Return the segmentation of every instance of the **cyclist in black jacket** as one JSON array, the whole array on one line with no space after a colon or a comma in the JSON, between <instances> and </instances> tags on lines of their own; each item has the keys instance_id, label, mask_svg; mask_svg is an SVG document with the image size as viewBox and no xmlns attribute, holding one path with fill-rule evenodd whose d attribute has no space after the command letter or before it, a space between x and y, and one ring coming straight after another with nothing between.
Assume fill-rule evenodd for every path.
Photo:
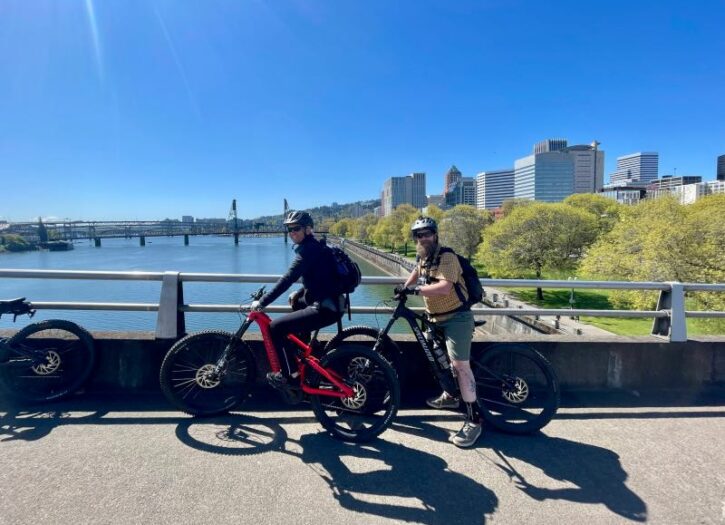
<instances>
[{"instance_id":1,"label":"cyclist in black jacket","mask_svg":"<svg viewBox=\"0 0 725 525\"><path fill-rule=\"evenodd\" d=\"M295 311L273 320L270 326L273 343L282 360L287 364L287 369L292 371L283 348L287 335L291 333L308 332L330 325L341 319L344 309L344 297L337 289L337 282L329 277L336 274L333 258L323 243L313 236L313 219L306 211L290 211L284 221L297 255L288 270L278 281L271 290L258 301L252 303L252 309L261 309L270 304L301 278L303 287L290 295L289 301ZM286 378L281 374L269 373L268 380L274 384L286 383Z\"/></svg>"}]
</instances>

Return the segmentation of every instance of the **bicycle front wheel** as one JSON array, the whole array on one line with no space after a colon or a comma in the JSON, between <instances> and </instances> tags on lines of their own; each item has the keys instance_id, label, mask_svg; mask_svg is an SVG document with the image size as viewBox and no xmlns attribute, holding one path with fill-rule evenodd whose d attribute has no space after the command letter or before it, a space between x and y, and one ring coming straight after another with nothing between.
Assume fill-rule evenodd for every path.
<instances>
[{"instance_id":1,"label":"bicycle front wheel","mask_svg":"<svg viewBox=\"0 0 725 525\"><path fill-rule=\"evenodd\" d=\"M362 345L347 344L332 350L322 358L320 364L354 390L353 397L341 398L317 394L309 396L313 412L324 428L335 437L344 441L357 442L371 441L389 427L398 410L400 399L399 383L395 371L386 360L376 353ZM313 373L307 382L310 387L325 390L336 391L335 386L327 379L318 373Z\"/></svg>"},{"instance_id":2,"label":"bicycle front wheel","mask_svg":"<svg viewBox=\"0 0 725 525\"><path fill-rule=\"evenodd\" d=\"M473 358L471 364L477 387L477 394L483 406L483 416L486 421L502 431L517 434L531 433L539 430L550 422L558 407L560 392L557 378L551 366L544 356L532 348L524 345L494 345Z\"/></svg>"},{"instance_id":3,"label":"bicycle front wheel","mask_svg":"<svg viewBox=\"0 0 725 525\"><path fill-rule=\"evenodd\" d=\"M207 331L185 337L173 345L166 355L162 363L160 373L160 385L164 394L171 403L181 410L192 415L208 416L226 412L241 403L247 396L254 383L255 369L253 355L244 341L233 340L232 334L220 331ZM222 370L217 370L217 363L228 345L233 345L229 353L226 365Z\"/></svg>"},{"instance_id":4,"label":"bicycle front wheel","mask_svg":"<svg viewBox=\"0 0 725 525\"><path fill-rule=\"evenodd\" d=\"M3 345L0 345L0 387L5 394L17 399L34 402L46 401L58 399L79 389L90 376L95 360L94 340L86 330L74 323L63 320L48 320L29 325L18 332Z\"/></svg>"}]
</instances>

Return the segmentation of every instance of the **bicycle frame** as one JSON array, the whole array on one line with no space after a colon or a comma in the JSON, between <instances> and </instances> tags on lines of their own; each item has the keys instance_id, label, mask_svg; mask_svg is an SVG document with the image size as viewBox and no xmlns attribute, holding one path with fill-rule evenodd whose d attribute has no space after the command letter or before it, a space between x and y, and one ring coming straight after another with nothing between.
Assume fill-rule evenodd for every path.
<instances>
[{"instance_id":1,"label":"bicycle frame","mask_svg":"<svg viewBox=\"0 0 725 525\"><path fill-rule=\"evenodd\" d=\"M301 388L304 393L331 397L348 398L355 394L353 388L345 384L335 371L328 370L321 365L316 357L312 355L313 347L303 342L293 334L289 334L288 339L294 343L299 349L295 357L300 377ZM223 370L235 341L241 341L243 336L252 323L256 323L259 327L261 332L268 362L273 373L278 373L282 370L277 351L272 342L270 327L271 319L266 313L259 311L251 311L237 331L217 363L217 370ZM334 386L336 390L328 390L309 387L304 381L306 372L308 366L328 380Z\"/></svg>"},{"instance_id":2,"label":"bicycle frame","mask_svg":"<svg viewBox=\"0 0 725 525\"><path fill-rule=\"evenodd\" d=\"M451 393L456 393L459 389L457 382L453 374L441 369L440 365L433 353L428 341L424 335L418 323L419 320L425 327L431 327L432 323L424 316L416 313L404 306L408 298L404 296L399 301L392 315L385 328L380 332L380 336L375 343L373 351L379 352L380 346L390 330L392 326L398 319L402 318L406 320L410 328L424 352L431 368L434 374L442 386ZM450 363L447 351L444 358ZM454 370L451 366L450 370Z\"/></svg>"}]
</instances>

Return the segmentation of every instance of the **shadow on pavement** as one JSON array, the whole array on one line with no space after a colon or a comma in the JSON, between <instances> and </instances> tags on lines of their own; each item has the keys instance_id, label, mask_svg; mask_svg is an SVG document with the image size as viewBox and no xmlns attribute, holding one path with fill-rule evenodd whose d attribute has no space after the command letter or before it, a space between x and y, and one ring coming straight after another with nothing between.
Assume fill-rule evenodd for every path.
<instances>
[{"instance_id":1,"label":"shadow on pavement","mask_svg":"<svg viewBox=\"0 0 725 525\"><path fill-rule=\"evenodd\" d=\"M443 459L430 453L385 440L385 435L369 443L351 444L336 440L324 432L303 435L299 440L291 439L277 421L292 423L287 418L275 419L232 414L224 417L184 420L177 426L176 435L184 444L201 451L232 455L249 455L267 452L279 452L298 458L326 483L340 506L349 510L401 521L431 524L458 523L484 523L485 517L495 511L498 501L494 493L467 476L451 471ZM401 417L394 425L395 429L437 440L446 440L448 432L422 422L416 417ZM351 469L348 464L357 464L361 459L380 468L360 472L359 468ZM384 503L381 499L392 497L406 499L408 504ZM303 418L305 422L312 422L315 418Z\"/></svg>"},{"instance_id":2,"label":"shadow on pavement","mask_svg":"<svg viewBox=\"0 0 725 525\"><path fill-rule=\"evenodd\" d=\"M605 448L554 437L548 437L541 433L529 436L517 436L489 433L477 451L482 456L506 473L521 491L537 501L550 500L562 500L587 504L602 504L618 515L634 521L647 521L647 507L644 501L626 486L625 482L628 476L621 464L617 454ZM525 478L515 467L516 460L540 469L549 478L569 485L561 488L539 487Z\"/></svg>"},{"instance_id":3,"label":"shadow on pavement","mask_svg":"<svg viewBox=\"0 0 725 525\"><path fill-rule=\"evenodd\" d=\"M298 458L324 480L341 506L353 511L404 521L427 523L481 523L497 509L498 499L494 492L467 476L450 470L445 460L428 452L386 440L386 434L368 444L349 444L338 441L323 433L306 434L298 440L290 439L282 426L314 422L313 415L285 414L283 405L275 397L259 396L245 408L257 412L257 417L238 412L215 418L192 418L171 409L162 396L146 394L142 396L80 396L41 407L14 407L0 400L0 441L36 441L50 434L55 427L74 424L95 425L176 424L176 435L180 441L197 450L222 454L245 455L273 452L288 454ZM563 500L586 504L602 504L619 516L636 521L646 521L647 507L644 501L626 486L627 476L616 453L605 448L544 435L514 436L488 431L475 450L479 457L508 475L520 490L534 500ZM434 415L400 415L392 425L396 431L438 442L445 441L450 433L434 424L460 418L451 413ZM521 472L523 465L534 466L550 479L541 486ZM361 461L376 468L366 471L349 467ZM382 498L404 498L406 502L385 503ZM276 410L275 417L265 417L263 412Z\"/></svg>"},{"instance_id":4,"label":"shadow on pavement","mask_svg":"<svg viewBox=\"0 0 725 525\"><path fill-rule=\"evenodd\" d=\"M381 439L365 444L350 444L332 440L324 433L304 435L298 442L302 452L287 452L296 455L328 484L334 497L342 507L352 511L400 521L431 524L468 523L484 523L487 516L492 515L498 505L498 499L493 491L464 475L450 470L446 461L430 453ZM380 464L380 468L362 472L352 470L348 465L357 463L361 459L372 460L374 464ZM407 504L380 502L381 497L405 499Z\"/></svg>"}]
</instances>

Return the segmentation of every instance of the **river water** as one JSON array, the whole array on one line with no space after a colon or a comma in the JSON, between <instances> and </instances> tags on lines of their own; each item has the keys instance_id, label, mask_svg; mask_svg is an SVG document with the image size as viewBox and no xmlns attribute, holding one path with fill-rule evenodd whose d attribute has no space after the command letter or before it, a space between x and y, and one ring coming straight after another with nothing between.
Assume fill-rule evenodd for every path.
<instances>
[{"instance_id":1,"label":"river water","mask_svg":"<svg viewBox=\"0 0 725 525\"><path fill-rule=\"evenodd\" d=\"M96 249L91 241L75 241L75 250L64 252L39 251L16 253L0 253L0 268L9 269L136 271L166 271L247 274L283 274L295 257L291 243L285 244L282 238L241 238L237 246L230 237L199 236L190 238L190 246L184 246L182 237L163 237L147 238L145 247L139 246L139 239L102 239L102 247ZM31 301L107 302L158 303L161 287L160 281L102 281L0 278L0 299L25 296ZM32 321L59 317L74 321L90 330L155 330L156 312L81 311L63 310L39 310ZM184 283L184 302L188 304L228 304L249 303L248 295L259 287L260 283ZM240 323L239 315L234 313L186 313L187 332L209 329L234 330ZM351 297L353 306L374 306L392 297L391 285L360 285ZM383 327L389 318L389 314L353 315L352 322L344 316L343 325L364 324ZM363 275L385 275L379 269L358 259ZM12 324L5 315L0 322L0 328L10 328ZM28 323L27 318L19 318L15 327L19 328ZM286 304L287 292L274 303Z\"/></svg>"}]
</instances>

